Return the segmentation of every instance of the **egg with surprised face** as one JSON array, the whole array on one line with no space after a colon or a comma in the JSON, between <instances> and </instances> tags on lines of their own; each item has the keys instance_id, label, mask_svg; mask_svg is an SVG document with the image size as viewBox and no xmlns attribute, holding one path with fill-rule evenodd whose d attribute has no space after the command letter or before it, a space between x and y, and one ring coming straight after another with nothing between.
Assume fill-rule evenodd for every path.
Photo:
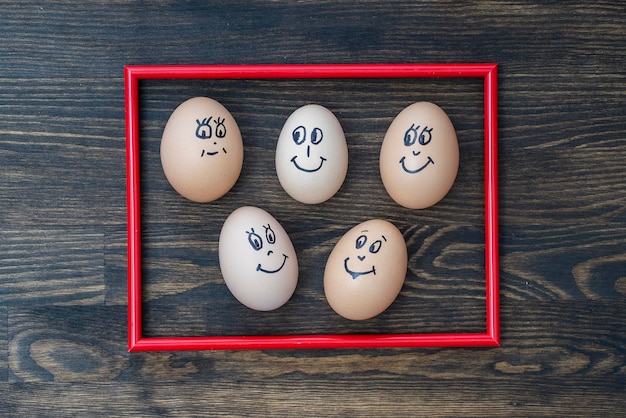
<instances>
[{"instance_id":1,"label":"egg with surprised face","mask_svg":"<svg viewBox=\"0 0 626 418\"><path fill-rule=\"evenodd\" d=\"M295 291L298 279L298 263L294 247L287 233L276 219L267 212L257 207L245 206L237 209L231 213L224 223L219 236L219 260L221 272L228 289L239 302L252 309L260 311L268 311L276 309L286 303Z\"/></svg>"},{"instance_id":2,"label":"egg with surprised face","mask_svg":"<svg viewBox=\"0 0 626 418\"><path fill-rule=\"evenodd\" d=\"M218 102L206 97L194 97L180 104L174 111L168 120L163 132L160 149L161 162L165 176L173 188L184 197L195 202L209 202L217 199L229 191L234 185L239 177L243 163L243 144L239 127L230 112Z\"/></svg>"},{"instance_id":3,"label":"egg with surprised face","mask_svg":"<svg viewBox=\"0 0 626 418\"><path fill-rule=\"evenodd\" d=\"M400 231L390 222L378 218L361 223L350 230L337 242L327 261L324 274L324 290L327 301L334 311L345 318L353 320L362 320L372 318L387 309L394 302L402 287L406 276L408 257L405 241Z\"/></svg>"},{"instance_id":4,"label":"egg with surprised face","mask_svg":"<svg viewBox=\"0 0 626 418\"><path fill-rule=\"evenodd\" d=\"M288 117L280 133L276 148L275 161L277 176L282 187L291 197L300 202L308 204L314 204L324 202L333 196L340 188L346 177L348 165L348 148L343 130L338 120L331 111L322 106L315 104L310 104L299 108Z\"/></svg>"},{"instance_id":5,"label":"egg with surprised face","mask_svg":"<svg viewBox=\"0 0 626 418\"><path fill-rule=\"evenodd\" d=\"M456 133L452 123L446 113L437 105L427 102L417 102L403 109L393 120L384 137L380 153L380 172L383 185L392 199L402 206L413 209L427 208L439 202L450 190L456 178L459 164L459 148Z\"/></svg>"}]
</instances>

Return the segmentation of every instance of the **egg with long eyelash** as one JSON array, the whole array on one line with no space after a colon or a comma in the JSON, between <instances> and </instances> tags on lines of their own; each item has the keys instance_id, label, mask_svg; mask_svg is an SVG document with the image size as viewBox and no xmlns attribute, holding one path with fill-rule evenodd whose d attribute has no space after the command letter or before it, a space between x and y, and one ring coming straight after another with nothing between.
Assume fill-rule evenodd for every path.
<instances>
[{"instance_id":1,"label":"egg with long eyelash","mask_svg":"<svg viewBox=\"0 0 626 418\"><path fill-rule=\"evenodd\" d=\"M338 314L349 320L365 320L379 315L394 302L402 288L406 275L408 263L408 253L402 233L390 222L379 219L373 219L355 226L342 236L329 255L324 272L324 293L331 308Z\"/></svg>"},{"instance_id":2,"label":"egg with long eyelash","mask_svg":"<svg viewBox=\"0 0 626 418\"><path fill-rule=\"evenodd\" d=\"M431 102L419 102L406 107L394 118L385 135L381 146L379 162L380 173L383 184L390 197L401 206L413 209L423 209L434 205L443 199L451 189L457 176L459 164L459 145L455 129L450 119L443 109Z\"/></svg>"},{"instance_id":3,"label":"egg with long eyelash","mask_svg":"<svg viewBox=\"0 0 626 418\"><path fill-rule=\"evenodd\" d=\"M294 247L286 231L274 217L263 209L251 206L245 206L237 209L230 214L224 223L220 233L218 249L220 269L225 283L232 294L238 301L249 308L260 311L268 311L276 309L285 304L295 292L298 280L298 261Z\"/></svg>"},{"instance_id":4,"label":"egg with long eyelash","mask_svg":"<svg viewBox=\"0 0 626 418\"><path fill-rule=\"evenodd\" d=\"M211 202L221 197L231 189L239 178L243 163L243 143L239 128L232 114L221 104L213 99L205 97L194 97L180 104L173 112L166 123L161 139L160 154L163 171L169 183L180 195L194 202Z\"/></svg>"}]
</instances>

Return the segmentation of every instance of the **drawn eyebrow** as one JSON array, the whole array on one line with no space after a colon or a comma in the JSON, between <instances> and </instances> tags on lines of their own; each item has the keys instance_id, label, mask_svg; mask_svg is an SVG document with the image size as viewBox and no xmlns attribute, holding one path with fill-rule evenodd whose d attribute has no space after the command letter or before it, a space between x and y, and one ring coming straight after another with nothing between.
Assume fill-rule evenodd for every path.
<instances>
[{"instance_id":1,"label":"drawn eyebrow","mask_svg":"<svg viewBox=\"0 0 626 418\"><path fill-rule=\"evenodd\" d=\"M370 232L367 230L363 230L360 232Z\"/></svg>"},{"instance_id":2,"label":"drawn eyebrow","mask_svg":"<svg viewBox=\"0 0 626 418\"><path fill-rule=\"evenodd\" d=\"M383 235L381 235L382 238L386 241L387 241L386 237Z\"/></svg>"}]
</instances>

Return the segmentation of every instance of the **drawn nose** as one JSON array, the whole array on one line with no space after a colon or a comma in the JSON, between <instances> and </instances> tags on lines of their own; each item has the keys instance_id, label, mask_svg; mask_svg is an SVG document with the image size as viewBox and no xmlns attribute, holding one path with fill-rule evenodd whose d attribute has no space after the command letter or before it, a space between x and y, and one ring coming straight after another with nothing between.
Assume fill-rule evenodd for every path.
<instances>
[{"instance_id":1,"label":"drawn nose","mask_svg":"<svg viewBox=\"0 0 626 418\"><path fill-rule=\"evenodd\" d=\"M268 250L267 254L268 256L272 254L274 252L272 250Z\"/></svg>"},{"instance_id":2,"label":"drawn nose","mask_svg":"<svg viewBox=\"0 0 626 418\"><path fill-rule=\"evenodd\" d=\"M357 256L360 261L363 261L365 258L365 256Z\"/></svg>"},{"instance_id":3,"label":"drawn nose","mask_svg":"<svg viewBox=\"0 0 626 418\"><path fill-rule=\"evenodd\" d=\"M412 153L414 156L418 156L421 152L422 151L414 152L416 151L412 151Z\"/></svg>"},{"instance_id":4,"label":"drawn nose","mask_svg":"<svg viewBox=\"0 0 626 418\"><path fill-rule=\"evenodd\" d=\"M310 156L310 145L307 145L307 158L311 157Z\"/></svg>"}]
</instances>

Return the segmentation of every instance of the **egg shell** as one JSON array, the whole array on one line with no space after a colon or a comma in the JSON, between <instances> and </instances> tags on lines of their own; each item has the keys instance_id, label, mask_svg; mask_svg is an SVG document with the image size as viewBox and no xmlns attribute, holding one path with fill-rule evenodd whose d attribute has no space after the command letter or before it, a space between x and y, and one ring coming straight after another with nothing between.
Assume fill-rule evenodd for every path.
<instances>
[{"instance_id":1,"label":"egg shell","mask_svg":"<svg viewBox=\"0 0 626 418\"><path fill-rule=\"evenodd\" d=\"M382 143L380 154L380 173L383 184L389 195L397 203L410 209L420 209L429 207L437 203L448 193L456 179L459 165L459 147L456 133L453 124L445 112L438 106L429 102L417 102L403 109L394 119L388 129Z\"/></svg>"},{"instance_id":2,"label":"egg shell","mask_svg":"<svg viewBox=\"0 0 626 418\"><path fill-rule=\"evenodd\" d=\"M282 187L291 197L300 202L307 204L315 204L323 202L331 198L341 187L346 177L348 166L348 149L344 133L339 121L331 111L324 107L316 104L310 104L301 107L294 111L287 119L278 138L275 157L275 161L277 176Z\"/></svg>"},{"instance_id":3,"label":"egg shell","mask_svg":"<svg viewBox=\"0 0 626 418\"><path fill-rule=\"evenodd\" d=\"M180 194L193 202L209 202L217 199L225 194L233 187L240 175L243 163L243 144L239 127L230 112L216 100L205 97L194 97L180 104L171 115L163 131L160 149L160 155L164 173L171 186Z\"/></svg>"},{"instance_id":4,"label":"egg shell","mask_svg":"<svg viewBox=\"0 0 626 418\"><path fill-rule=\"evenodd\" d=\"M334 311L345 318L353 320L363 320L371 318L386 310L397 297L403 285L406 275L408 260L406 244L400 231L390 222L378 218L361 223L349 230L337 243L328 258L324 273L324 290L327 301Z\"/></svg>"},{"instance_id":5,"label":"egg shell","mask_svg":"<svg viewBox=\"0 0 626 418\"><path fill-rule=\"evenodd\" d=\"M278 308L287 302L295 291L298 280L298 263L295 250L289 236L277 220L265 210L250 206L245 206L237 209L230 214L224 223L219 236L219 260L222 276L229 290L237 300L247 307L260 311L270 311Z\"/></svg>"}]
</instances>

